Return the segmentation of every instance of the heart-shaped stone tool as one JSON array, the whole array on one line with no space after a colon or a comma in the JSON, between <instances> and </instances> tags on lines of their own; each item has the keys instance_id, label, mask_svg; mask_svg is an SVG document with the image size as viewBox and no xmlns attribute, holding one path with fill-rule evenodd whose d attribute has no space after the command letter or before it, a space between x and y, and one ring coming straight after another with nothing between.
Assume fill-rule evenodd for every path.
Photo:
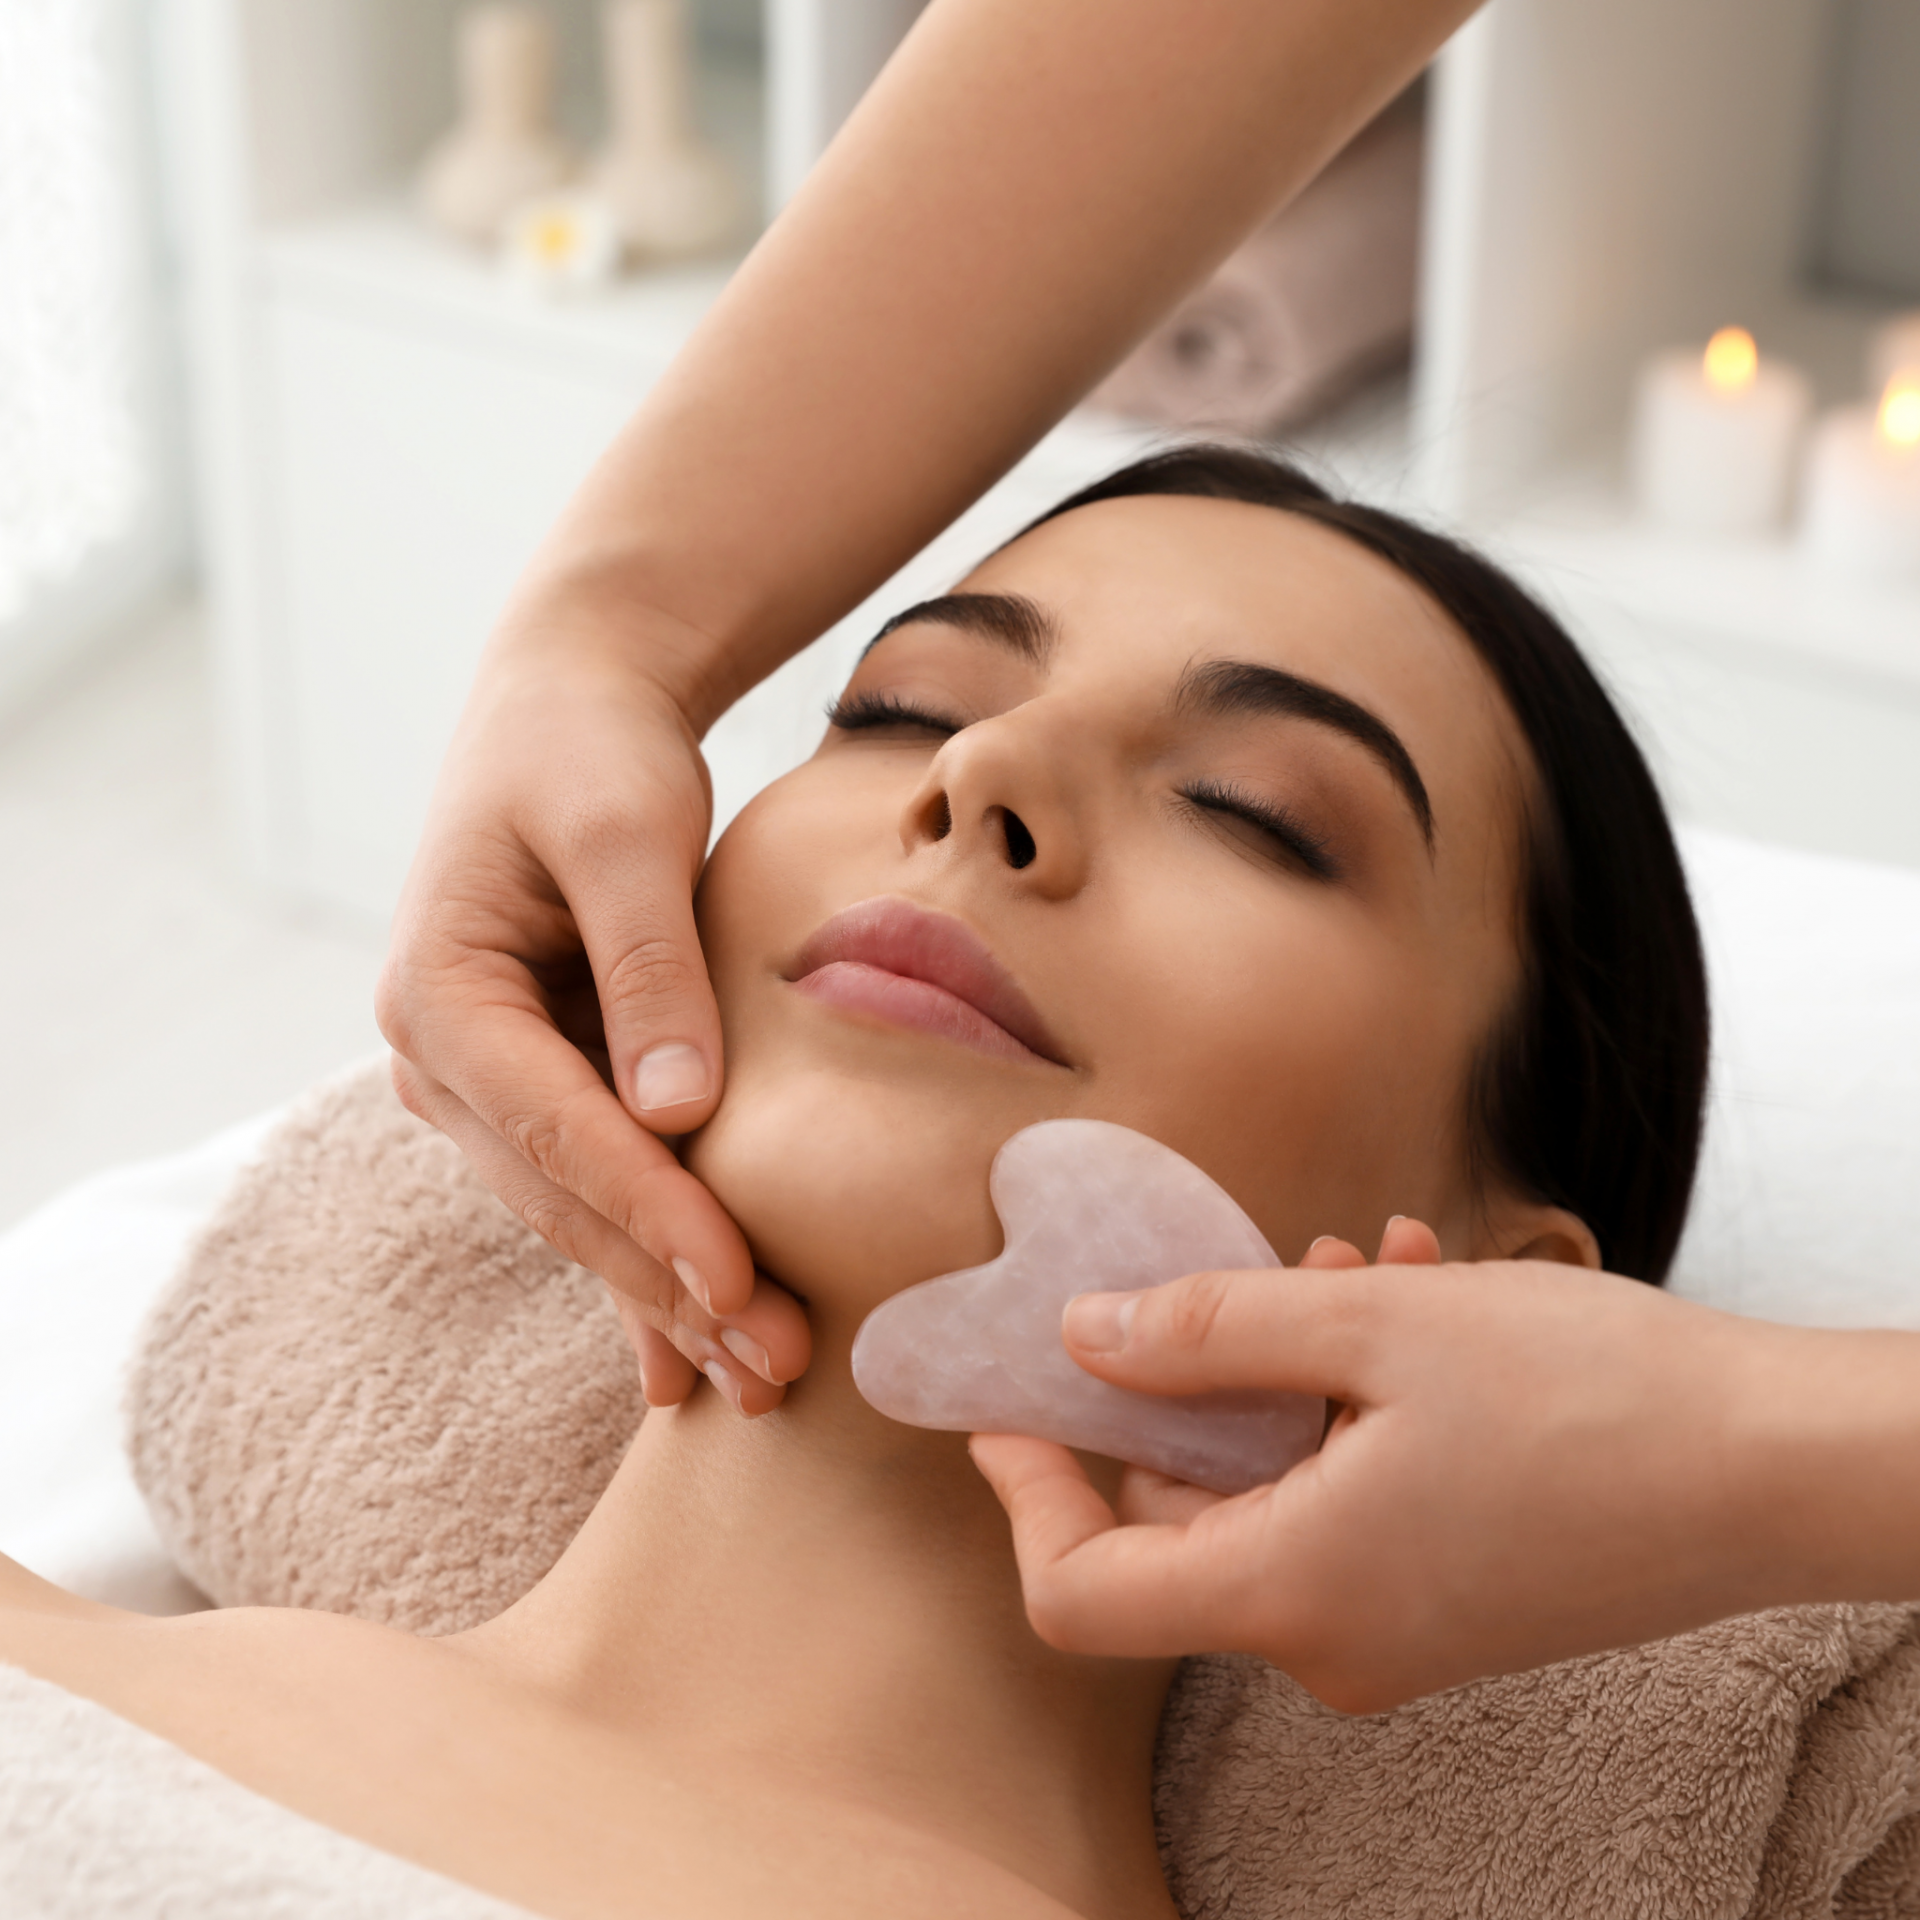
<instances>
[{"instance_id":1,"label":"heart-shaped stone tool","mask_svg":"<svg viewBox=\"0 0 1920 1920\"><path fill-rule=\"evenodd\" d=\"M1275 1479L1318 1446L1326 1412L1322 1399L1293 1393L1221 1393L1179 1398L1139 1394L1099 1381L1072 1361L1061 1339L1061 1310L1079 1292L1149 1288L1198 1270L1279 1268L1281 1263L1247 1216L1215 1182L1171 1149L1130 1129L1100 1121L1067 1118L1033 1125L1004 1143L990 1169L990 1195L1005 1232L1005 1249L994 1261L914 1285L877 1308L860 1327L851 1356L857 1389L878 1411L905 1424L935 1429L1019 1433L1041 1437L1158 1470L1220 1493L1234 1493Z\"/></svg>"}]
</instances>

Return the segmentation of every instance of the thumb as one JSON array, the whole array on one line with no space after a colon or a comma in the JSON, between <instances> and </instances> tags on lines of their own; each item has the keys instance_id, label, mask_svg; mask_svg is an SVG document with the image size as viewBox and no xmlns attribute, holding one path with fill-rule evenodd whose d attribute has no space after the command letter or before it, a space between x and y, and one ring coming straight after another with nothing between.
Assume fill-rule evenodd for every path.
<instances>
[{"instance_id":1,"label":"thumb","mask_svg":"<svg viewBox=\"0 0 1920 1920\"><path fill-rule=\"evenodd\" d=\"M1160 1287L1132 1293L1082 1294L1067 1303L1061 1333L1069 1354L1082 1368L1113 1384L1144 1392L1183 1395L1222 1390L1293 1391L1354 1403L1365 1400L1384 1286L1391 1282L1379 1271L1263 1270L1196 1273Z\"/></svg>"},{"instance_id":2,"label":"thumb","mask_svg":"<svg viewBox=\"0 0 1920 1920\"><path fill-rule=\"evenodd\" d=\"M668 870L641 877L661 884L635 887L629 874L620 886L586 889L574 907L597 988L615 1091L631 1113L653 1132L670 1135L688 1132L710 1118L721 1091L723 1064L720 1020L695 924L688 878Z\"/></svg>"}]
</instances>

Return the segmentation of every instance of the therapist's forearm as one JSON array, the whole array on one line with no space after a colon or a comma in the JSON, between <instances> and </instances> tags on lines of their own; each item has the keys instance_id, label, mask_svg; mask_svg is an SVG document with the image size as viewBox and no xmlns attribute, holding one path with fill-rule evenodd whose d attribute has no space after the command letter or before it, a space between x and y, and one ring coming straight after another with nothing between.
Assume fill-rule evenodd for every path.
<instances>
[{"instance_id":1,"label":"therapist's forearm","mask_svg":"<svg viewBox=\"0 0 1920 1920\"><path fill-rule=\"evenodd\" d=\"M1760 1577L1765 1601L1920 1599L1920 1332L1840 1332L1769 1328L1758 1347L1743 1400L1745 1431L1729 1436L1746 1466L1742 1477L1769 1563Z\"/></svg>"},{"instance_id":2,"label":"therapist's forearm","mask_svg":"<svg viewBox=\"0 0 1920 1920\"><path fill-rule=\"evenodd\" d=\"M893 62L595 471L544 548L502 637L509 646L559 622L605 634L609 617L644 635L651 665L698 727L855 604L1011 466L1179 299L1421 69L1473 0L934 0Z\"/></svg>"}]
</instances>

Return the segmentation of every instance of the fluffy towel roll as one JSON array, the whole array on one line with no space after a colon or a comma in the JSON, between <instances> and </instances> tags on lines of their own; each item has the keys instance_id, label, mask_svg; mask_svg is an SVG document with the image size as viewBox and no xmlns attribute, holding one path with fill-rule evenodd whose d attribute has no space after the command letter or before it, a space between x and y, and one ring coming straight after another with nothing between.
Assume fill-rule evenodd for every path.
<instances>
[{"instance_id":1,"label":"fluffy towel roll","mask_svg":"<svg viewBox=\"0 0 1920 1920\"><path fill-rule=\"evenodd\" d=\"M127 1398L129 1459L162 1541L186 1577L218 1605L291 1605L352 1614L432 1633L476 1624L498 1613L545 1574L609 1482L645 1411L633 1358L601 1282L561 1257L495 1199L450 1142L401 1107L382 1060L318 1089L284 1124L258 1163L243 1174L155 1308L135 1358Z\"/></svg>"},{"instance_id":2,"label":"fluffy towel roll","mask_svg":"<svg viewBox=\"0 0 1920 1920\"><path fill-rule=\"evenodd\" d=\"M1295 201L1242 246L1094 392L1089 404L1122 415L1185 429L1258 435L1299 423L1405 355L1414 326L1424 130L1419 113L1399 107L1360 134Z\"/></svg>"},{"instance_id":3,"label":"fluffy towel roll","mask_svg":"<svg viewBox=\"0 0 1920 1920\"><path fill-rule=\"evenodd\" d=\"M1724 1623L1671 1641L1471 1686L1379 1717L1343 1719L1261 1662L1228 1656L1186 1662L1163 1721L1156 1798L1168 1879L1188 1920L1412 1920L1413 1916L1715 1920L1920 1915L1920 1608L1801 1608ZM554 1560L608 1479L642 1412L623 1336L595 1281L556 1257L493 1200L452 1145L404 1113L377 1067L318 1091L242 1179L153 1316L130 1387L131 1456L160 1528L184 1571L217 1602L319 1605L437 1633L481 1620L511 1602Z\"/></svg>"}]
</instances>

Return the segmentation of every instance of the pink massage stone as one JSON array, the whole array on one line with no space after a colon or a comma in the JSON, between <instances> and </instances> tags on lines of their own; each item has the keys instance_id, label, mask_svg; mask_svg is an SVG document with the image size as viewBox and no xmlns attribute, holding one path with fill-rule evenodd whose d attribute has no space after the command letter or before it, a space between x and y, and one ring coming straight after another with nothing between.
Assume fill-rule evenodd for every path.
<instances>
[{"instance_id":1,"label":"pink massage stone","mask_svg":"<svg viewBox=\"0 0 1920 1920\"><path fill-rule=\"evenodd\" d=\"M1025 1433L1148 1467L1220 1493L1235 1493L1276 1479L1317 1447L1324 1426L1324 1401L1300 1394L1235 1392L1176 1398L1134 1393L1102 1382L1073 1363L1061 1339L1061 1310L1079 1292L1148 1288L1199 1270L1281 1268L1261 1233L1220 1186L1177 1153L1140 1133L1106 1122L1070 1118L1033 1125L1008 1140L994 1159L988 1186L1006 1241L996 1260L914 1285L880 1306L861 1326L851 1356L857 1389L878 1411L902 1423L931 1429Z\"/></svg>"}]
</instances>

